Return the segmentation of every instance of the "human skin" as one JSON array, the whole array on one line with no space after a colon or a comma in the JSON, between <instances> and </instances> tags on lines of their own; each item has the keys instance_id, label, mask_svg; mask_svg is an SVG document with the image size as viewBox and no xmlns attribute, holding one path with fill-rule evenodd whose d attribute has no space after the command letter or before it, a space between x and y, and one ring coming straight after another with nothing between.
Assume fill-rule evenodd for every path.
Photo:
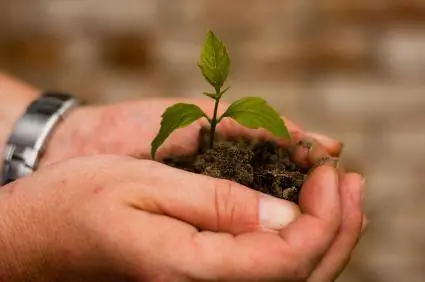
<instances>
[{"instance_id":1,"label":"human skin","mask_svg":"<svg viewBox=\"0 0 425 282\"><path fill-rule=\"evenodd\" d=\"M309 178L310 186L315 187L303 189L300 208L279 199L277 205L286 208L286 217L277 222L272 220L266 221L269 227L259 224L260 210L259 200L246 201L245 197L262 198L261 194L232 183L178 171L150 161L140 161L117 159L109 157L97 157L77 159L56 165L53 164L75 157L102 154L114 154L133 157L149 158L150 142L159 128L160 116L166 107L175 102L170 100L150 99L107 106L95 107L82 107L73 111L57 128L48 144L47 151L42 159L40 171L29 177L16 182L11 186L6 186L0 197L0 206L8 210L7 214L16 214L4 219L3 242L7 242L11 253L19 252L20 256L15 256L15 262L3 262L14 276L30 275L42 269L43 275L36 273L42 281L52 281L56 275L63 275L58 270L39 267L34 270L22 270L22 261L31 261L27 265L37 264L36 259L30 257L27 253L34 248L50 254L60 254L64 247L71 248L77 257L96 262L95 256L89 253L94 250L89 242L77 246L76 242L84 242L76 233L74 238L67 232L68 228L76 228L72 223L60 224L64 229L57 228L53 231L33 223L35 214L49 222L49 217L42 216L44 209L27 203L40 203L41 198L48 203L57 203L53 206L47 205L44 210L56 215L61 215L58 206L66 206L79 219L84 211L94 214L83 225L98 227L104 224L102 211L114 206L125 206L134 213L138 212L159 215L160 220L154 224L149 220L134 222L134 218L120 213L109 212L105 218L109 224L109 228L115 230L133 228L137 230L137 235L127 232L119 233L113 243L119 246L111 246L110 233L99 230L87 230L87 236L98 235L94 243L112 258L111 269L131 268L136 261L135 269L117 270L117 274L145 281L182 281L203 279L208 280L220 279L227 280L241 279L245 281L258 279L263 281L277 279L291 281L295 279L303 281L333 281L345 265L360 235L363 218L360 201L362 196L362 177L356 174L346 174L340 171L337 183L332 184L331 178L332 170L321 168L315 170L316 175ZM186 225L182 229L192 228L202 229L200 237L210 236L218 240L217 245L214 239L206 239L208 242L202 255L212 260L207 262L200 260L206 268L211 267L210 271L217 274L200 272L188 273L189 269L196 270L198 265L188 263L183 276L170 261L173 256L169 253L179 244L173 236L178 236L177 228L165 236L151 248L139 249L140 253L132 255L146 256L153 253L159 265L162 259L169 269L162 266L157 269L147 262L136 260L132 262L122 258L130 248L129 243L136 249L132 242L132 236L144 238L151 242L158 230L146 227L171 228L164 221ZM189 183L197 183L196 187L212 186L209 196L203 196L207 203L217 198L217 194L223 193L224 206L231 207L230 211L241 211L237 216L215 211L218 217L231 217L229 226L220 228L215 225L213 229L208 225L211 219L205 210L198 210L197 218L182 218L186 212L190 214L191 207L204 203L192 196L190 201L184 201L180 204L166 203L167 195L178 197L181 193L175 189L177 178L185 184L178 188L188 189L188 195L197 192L196 188L190 189ZM294 137L292 143L279 140L282 144L296 147L294 156L299 163L310 164L326 156L340 154L341 143L324 136L304 132L300 127L287 120L287 124ZM251 254L250 244L246 243L239 245L241 238L257 238L253 244L257 247L267 244L265 239L278 234L285 234L287 229L310 221L304 218L317 219L324 222L327 230L316 230L316 225L302 224L303 228L297 228L298 232L290 232L295 243L301 246L309 246L309 242L317 242L320 248L296 251L288 241L282 244L288 245L288 251L292 256L275 253L280 265L273 261L274 248L283 243L265 245L268 255L261 253L265 258L270 257L271 264L252 268L252 263L245 262L247 253ZM159 157L192 152L197 146L197 133L206 121L201 121L174 133L158 152ZM263 130L248 130L226 119L218 128L219 133L232 137L243 136L263 138L272 138ZM110 195L106 201L101 194L98 207L93 203L82 208L71 199L78 202L74 196L81 192L81 201L92 198L90 192L109 183L116 188L102 188L106 195ZM132 203L136 198L122 202L120 196L115 194L115 190L136 190L135 186L144 187L144 194L137 198L143 204ZM241 256L232 258L229 263L224 258L232 255L223 253L230 246L217 239L221 237L237 241ZM66 270L100 275L95 266L92 273L89 268L84 270L71 264L72 256L58 263ZM69 244L62 240L54 244L55 248L25 237L24 233L38 234L41 242L47 241L55 243L52 234L60 235L60 239L68 236ZM17 103L23 112L24 105L40 93L34 89L21 97L21 103ZM13 117L0 120L0 140L6 136L12 125L8 125L4 120L13 121ZM211 113L210 101L199 100L195 103ZM314 144L312 150L295 144L301 140ZM38 197L32 198L25 187L36 187ZM322 192L333 189L326 186L336 186L337 196ZM183 259L185 252L190 258L190 249L183 248L178 258ZM126 167L135 174L123 172L119 167ZM25 232L18 232L15 237L7 233L16 233L17 226ZM297 218L301 211L302 216L285 228L285 225ZM111 247L117 247L116 252L107 252ZM154 271L141 273L137 268ZM9 92L0 91L0 99ZM254 196L242 196L239 190ZM173 187L173 194L169 191L164 187ZM67 191L60 195L51 191ZM28 217L21 216L29 208ZM161 206L156 206L161 199L165 199ZM46 193L46 198L42 197L42 188ZM226 269L225 265L232 266L232 270ZM56 198L50 199L56 195L60 200L60 205ZM142 227L139 231L136 227L139 223ZM217 269L218 265L224 267L224 270ZM217 257L223 259L222 263L217 261ZM206 180L210 184L200 185ZM224 222L221 218L216 220L215 222ZM8 78L9 84L16 84ZM163 193L150 193L159 190ZM250 222L249 228L243 225ZM51 232L38 232L44 229ZM304 238L311 235L317 238ZM259 225L263 231L258 233ZM325 197L334 197L332 201ZM67 273L67 277L72 277L71 273ZM118 259L124 259L119 264ZM165 174L167 181L163 180ZM329 203L330 207L323 203ZM255 260L256 265L260 262ZM103 166L107 167L102 171Z\"/></svg>"}]
</instances>

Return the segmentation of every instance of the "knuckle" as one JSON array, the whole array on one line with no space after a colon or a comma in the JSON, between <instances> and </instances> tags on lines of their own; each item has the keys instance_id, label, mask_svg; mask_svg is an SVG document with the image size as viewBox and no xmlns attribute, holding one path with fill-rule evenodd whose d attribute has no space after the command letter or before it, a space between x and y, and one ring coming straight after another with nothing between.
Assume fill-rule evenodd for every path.
<instances>
[{"instance_id":1,"label":"knuckle","mask_svg":"<svg viewBox=\"0 0 425 282\"><path fill-rule=\"evenodd\" d=\"M214 202L215 220L216 224L215 226L217 230L223 230L227 231L231 230L232 233L237 233L256 230L261 227L260 220L259 209L261 194L256 191L250 189L246 189L237 183L229 180L220 179L215 181L214 188L214 197L213 195Z\"/></svg>"},{"instance_id":2,"label":"knuckle","mask_svg":"<svg viewBox=\"0 0 425 282\"><path fill-rule=\"evenodd\" d=\"M215 214L216 220L216 226L217 230L221 230L223 227L231 225L235 219L235 215L237 208L237 202L234 196L235 183L231 182L233 181L219 179L214 186L214 207L216 215Z\"/></svg>"}]
</instances>

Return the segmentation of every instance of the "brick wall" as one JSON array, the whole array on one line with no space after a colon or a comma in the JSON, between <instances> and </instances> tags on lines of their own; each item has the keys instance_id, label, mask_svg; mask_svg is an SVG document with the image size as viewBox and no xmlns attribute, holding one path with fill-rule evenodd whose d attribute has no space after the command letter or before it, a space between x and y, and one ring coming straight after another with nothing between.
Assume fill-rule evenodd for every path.
<instances>
[{"instance_id":1,"label":"brick wall","mask_svg":"<svg viewBox=\"0 0 425 282\"><path fill-rule=\"evenodd\" d=\"M59 88L78 93L95 102L108 102L152 95L173 96L195 96L207 88L195 64L206 28L212 28L228 43L233 60L231 78L232 92L227 96L229 100L245 95L261 95L278 107L281 112L299 121L311 130L323 131L346 142L345 158L350 167L362 171L368 179L366 208L371 219L370 230L355 253L352 263L339 281L423 281L425 261L425 229L421 215L425 213L423 202L425 195L425 152L425 27L425 2L419 0L369 1L329 0L312 1L304 0L293 1L267 0L260 1L190 0L171 1L163 0L37 0L2 0L0 4L0 68L13 72L42 87Z\"/></svg>"}]
</instances>

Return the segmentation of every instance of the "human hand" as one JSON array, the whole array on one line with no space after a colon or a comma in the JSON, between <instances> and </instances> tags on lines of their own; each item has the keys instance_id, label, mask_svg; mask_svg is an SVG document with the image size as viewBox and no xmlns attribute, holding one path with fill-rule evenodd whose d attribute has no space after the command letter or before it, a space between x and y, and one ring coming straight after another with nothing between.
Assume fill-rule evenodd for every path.
<instances>
[{"instance_id":1,"label":"human hand","mask_svg":"<svg viewBox=\"0 0 425 282\"><path fill-rule=\"evenodd\" d=\"M165 109L178 101L169 99L145 99L113 105L92 107L82 107L73 111L56 129L48 145L47 150L41 162L41 166L78 156L101 154L117 154L146 159L150 158L150 144L160 128L161 116ZM193 152L197 146L200 127L207 125L205 120L199 120L190 126L174 132L157 153L159 158L176 154L184 154ZM289 120L285 119L288 129L293 133L303 133L307 137L317 140L331 155L336 156L341 152L342 143L322 135L308 133ZM217 131L225 135L240 135L247 130L229 120L225 119L218 126ZM198 104L206 113L213 113L213 104L208 100L198 100L190 99L181 101ZM249 134L253 133L263 135L263 131L248 130ZM228 105L221 103L219 111L223 112Z\"/></svg>"},{"instance_id":2,"label":"human hand","mask_svg":"<svg viewBox=\"0 0 425 282\"><path fill-rule=\"evenodd\" d=\"M42 161L42 166L72 157L101 153L113 153L139 157L148 157L150 146L150 141L159 129L160 116L166 107L174 103L176 101L154 99L135 102L130 102L115 106L97 107L83 107L73 112L58 128L53 137L47 152ZM343 267L358 239L362 212L357 202L359 186L352 178L359 178L359 176L350 174L340 178L342 183L347 183L340 186L342 214L342 221L336 238L319 265L310 277L310 281L331 281ZM203 125L196 122L193 126L176 132L166 143L160 151L160 155L187 153L196 147L198 129ZM332 155L339 155L342 145L336 141L320 135L307 133L286 119L290 131L302 134L303 138L318 144L315 149L308 153L310 160L320 155L316 152L326 151ZM217 130L226 135L235 135L245 134L265 137L264 132L251 130L247 132L231 123L224 120ZM8 135L8 130L11 126L6 124L4 133L0 133L1 140ZM208 112L211 103L200 102L201 106ZM39 92L35 89L23 91L34 96ZM303 156L303 150L301 146L298 155ZM14 110L13 114L19 114L22 110ZM297 141L301 134L294 134ZM25 106L26 102L16 106ZM5 91L10 92L20 93L18 91ZM9 120L15 120L12 115Z\"/></svg>"},{"instance_id":3,"label":"human hand","mask_svg":"<svg viewBox=\"0 0 425 282\"><path fill-rule=\"evenodd\" d=\"M331 281L339 270L341 259L351 252L347 244L360 227L352 222L358 222L361 180L357 174L346 174L339 179L336 170L328 163L313 170L303 187L300 200L301 215L296 204L264 195L235 183L190 173L147 160L139 160L123 157L99 156L79 158L43 168L31 175L3 187L0 191L0 242L2 253L0 260L0 281L217 281ZM347 208L353 210L350 219L341 216ZM345 230L345 237L341 240L341 230ZM353 236L348 236L348 230L352 230ZM301 147L299 157L303 154Z\"/></svg>"},{"instance_id":4,"label":"human hand","mask_svg":"<svg viewBox=\"0 0 425 282\"><path fill-rule=\"evenodd\" d=\"M96 107L82 107L72 112L55 130L47 148L47 152L41 160L40 166L77 156L90 155L101 153L119 154L138 157L149 158L150 142L154 137L159 129L161 115L167 107L178 101L170 99L145 99L138 101L132 101L116 105ZM29 104L40 95L41 91L11 76L0 72L0 101L7 101L7 103L0 103L0 154L4 153L4 145L12 130L15 122ZM202 122L198 121L189 128L182 129L172 135L160 151L163 156L168 152L180 154L193 151L196 147L198 133ZM305 133L316 139L318 139L331 155L338 155L341 150L341 143L322 135ZM211 100L192 100L186 101L198 104L208 113L213 112ZM285 119L289 130L293 132L304 132L300 127ZM239 130L241 126L231 126L230 132ZM222 102L218 110L222 112L227 105ZM228 121L224 120L218 127L218 131L224 131L220 128ZM2 165L0 161L0 171Z\"/></svg>"},{"instance_id":5,"label":"human hand","mask_svg":"<svg viewBox=\"0 0 425 282\"><path fill-rule=\"evenodd\" d=\"M101 153L112 153L144 158L149 158L150 142L159 129L160 117L165 108L176 101L163 99L153 99L102 107L93 107L81 108L73 113L57 131L42 164L47 164L74 156ZM340 186L341 204L343 212L342 217L343 221L338 231L337 237L319 266L311 276L310 281L331 281L342 271L359 239L361 231L365 229L366 221L360 206L357 202L359 190L351 178L360 178L351 174L341 178L342 183L348 182ZM306 132L289 120L285 119L288 127L294 138L290 143L278 140L283 145L297 147L307 142L314 145L314 150L300 146L295 157L299 163L313 163L323 156L339 156L342 147L341 143L325 136ZM201 120L186 128L176 131L167 141L158 153L159 158L176 154L191 153L197 145L199 129L205 125ZM220 133L230 137L241 136L263 138L272 138L263 130L255 130L247 129L236 124L231 120L224 120L217 129ZM212 111L209 101L194 101L208 113Z\"/></svg>"}]
</instances>

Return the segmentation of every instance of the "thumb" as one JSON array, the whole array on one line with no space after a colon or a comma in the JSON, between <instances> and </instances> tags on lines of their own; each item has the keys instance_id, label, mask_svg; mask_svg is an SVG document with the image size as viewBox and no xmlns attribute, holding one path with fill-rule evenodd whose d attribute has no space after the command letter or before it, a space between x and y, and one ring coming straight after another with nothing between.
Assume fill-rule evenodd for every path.
<instances>
[{"instance_id":1,"label":"thumb","mask_svg":"<svg viewBox=\"0 0 425 282\"><path fill-rule=\"evenodd\" d=\"M146 211L171 217L184 221L200 229L218 232L225 232L235 234L258 230L280 230L293 221L301 214L297 205L291 202L272 197L227 180L217 179L180 170L155 162L143 161L144 165L140 165L138 160L136 174L142 183L151 183L153 187L142 185L142 190L139 183L135 189L130 189L133 194L129 197L131 205Z\"/></svg>"}]
</instances>

